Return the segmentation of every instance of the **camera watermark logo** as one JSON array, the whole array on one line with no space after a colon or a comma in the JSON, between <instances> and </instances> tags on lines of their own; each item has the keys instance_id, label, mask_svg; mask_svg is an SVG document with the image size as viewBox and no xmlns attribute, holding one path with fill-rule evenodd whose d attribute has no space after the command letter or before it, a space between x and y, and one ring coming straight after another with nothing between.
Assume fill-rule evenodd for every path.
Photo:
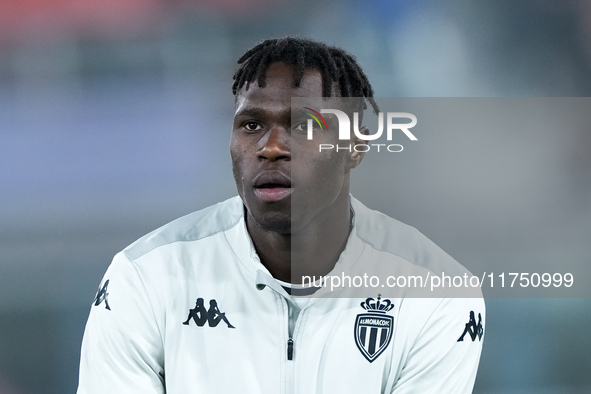
<instances>
[{"instance_id":1,"label":"camera watermark logo","mask_svg":"<svg viewBox=\"0 0 591 394\"><path fill-rule=\"evenodd\" d=\"M313 113L307 112L306 113L306 114L312 117L316 122L321 129L323 131L325 126L326 127L326 131L328 131L328 127L326 121L322 115L317 111L311 108L307 107L302 107L305 109L312 112ZM307 130L307 136L308 140L312 139L313 134L312 133L312 119L308 119ZM322 123L319 121L322 120ZM324 123L324 128L323 126Z\"/></svg>"},{"instance_id":2,"label":"camera watermark logo","mask_svg":"<svg viewBox=\"0 0 591 394\"><path fill-rule=\"evenodd\" d=\"M381 137L385 132L387 141L391 142L396 132L401 132L411 141L418 141L417 137L409 130L417 125L417 117L411 113L403 112L388 112L384 115L383 111L378 113L378 128L376 132L371 134L360 131L359 112L353 112L353 127L351 127L351 122L349 116L343 111L335 109L320 109L320 113L308 107L303 108L312 112L305 112L314 119L307 120L307 140L313 140L315 120L321 130L328 129L327 123L322 114L331 114L335 116L338 122L338 132L339 140L351 140L351 130L358 139L366 141L375 141ZM391 152L400 152L405 148L400 144L367 143L343 145L337 145L324 143L319 145L319 152L326 150L334 150L338 151L343 150L362 152L367 152L373 149L379 151L382 149ZM410 120L410 122L400 122L400 119Z\"/></svg>"}]
</instances>

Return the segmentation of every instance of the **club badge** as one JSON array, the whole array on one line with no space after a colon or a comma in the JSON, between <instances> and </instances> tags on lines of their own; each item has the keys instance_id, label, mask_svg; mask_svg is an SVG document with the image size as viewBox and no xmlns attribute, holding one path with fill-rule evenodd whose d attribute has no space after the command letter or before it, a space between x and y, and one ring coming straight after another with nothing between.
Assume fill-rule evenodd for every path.
<instances>
[{"instance_id":1,"label":"club badge","mask_svg":"<svg viewBox=\"0 0 591 394\"><path fill-rule=\"evenodd\" d=\"M362 355L371 363L383 353L390 343L394 329L394 318L386 313L393 309L394 305L387 299L382 300L379 294L377 300L370 297L360 304L367 312L359 314L357 316L354 329L355 341Z\"/></svg>"}]
</instances>

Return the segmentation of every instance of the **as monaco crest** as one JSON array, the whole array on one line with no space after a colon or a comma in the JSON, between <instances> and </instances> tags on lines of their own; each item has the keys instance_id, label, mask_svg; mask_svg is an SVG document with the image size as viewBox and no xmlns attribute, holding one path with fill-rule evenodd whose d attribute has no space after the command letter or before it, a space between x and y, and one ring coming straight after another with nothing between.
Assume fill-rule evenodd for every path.
<instances>
[{"instance_id":1,"label":"as monaco crest","mask_svg":"<svg viewBox=\"0 0 591 394\"><path fill-rule=\"evenodd\" d=\"M389 344L394 330L394 317L385 314L395 307L388 299L381 300L379 295L377 299L369 298L360 304L368 313L357 314L354 330L356 344L363 355L370 363L382 354Z\"/></svg>"}]
</instances>

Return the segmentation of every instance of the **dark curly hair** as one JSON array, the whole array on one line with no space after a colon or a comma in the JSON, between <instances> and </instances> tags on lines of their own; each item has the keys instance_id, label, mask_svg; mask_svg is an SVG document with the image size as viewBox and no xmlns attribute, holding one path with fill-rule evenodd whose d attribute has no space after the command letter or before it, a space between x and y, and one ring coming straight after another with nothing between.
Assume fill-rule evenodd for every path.
<instances>
[{"instance_id":1,"label":"dark curly hair","mask_svg":"<svg viewBox=\"0 0 591 394\"><path fill-rule=\"evenodd\" d=\"M312 68L320 71L323 85L322 89L324 98L334 96L363 98L369 102L377 115L379 108L373 97L373 90L366 76L354 57L341 49L307 39L285 37L283 38L265 40L246 52L238 61L239 66L234 75L234 81L232 88L234 96L241 88L248 90L250 84L256 80L259 87L266 87L265 75L267 68L273 63L281 62L295 66L294 81L294 86L298 87L306 70ZM362 108L367 108L364 100ZM334 86L338 87L338 92L335 92Z\"/></svg>"}]
</instances>

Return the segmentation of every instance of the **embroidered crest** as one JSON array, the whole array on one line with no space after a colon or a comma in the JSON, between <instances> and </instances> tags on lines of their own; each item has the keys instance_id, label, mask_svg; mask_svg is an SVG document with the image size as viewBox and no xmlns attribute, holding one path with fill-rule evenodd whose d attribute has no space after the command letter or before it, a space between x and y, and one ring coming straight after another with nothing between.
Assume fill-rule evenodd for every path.
<instances>
[{"instance_id":1,"label":"embroidered crest","mask_svg":"<svg viewBox=\"0 0 591 394\"><path fill-rule=\"evenodd\" d=\"M394 317L386 314L395 307L388 299L381 300L381 295L376 300L370 297L359 305L369 312L358 314L357 316L354 329L355 341L363 356L371 363L381 355L389 345L394 329Z\"/></svg>"}]
</instances>

